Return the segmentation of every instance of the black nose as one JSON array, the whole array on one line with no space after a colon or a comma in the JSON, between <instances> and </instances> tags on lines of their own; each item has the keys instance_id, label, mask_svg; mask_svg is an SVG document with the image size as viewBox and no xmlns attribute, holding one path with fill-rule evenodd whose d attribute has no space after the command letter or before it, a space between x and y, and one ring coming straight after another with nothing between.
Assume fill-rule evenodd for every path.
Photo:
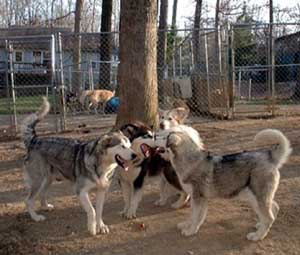
<instances>
[{"instance_id":1,"label":"black nose","mask_svg":"<svg viewBox=\"0 0 300 255\"><path fill-rule=\"evenodd\" d=\"M159 127L160 125L160 129L164 129L165 127L166 126L162 123L160 123Z\"/></svg>"},{"instance_id":2,"label":"black nose","mask_svg":"<svg viewBox=\"0 0 300 255\"><path fill-rule=\"evenodd\" d=\"M131 159L133 160L138 156L136 154L132 154Z\"/></svg>"}]
</instances>

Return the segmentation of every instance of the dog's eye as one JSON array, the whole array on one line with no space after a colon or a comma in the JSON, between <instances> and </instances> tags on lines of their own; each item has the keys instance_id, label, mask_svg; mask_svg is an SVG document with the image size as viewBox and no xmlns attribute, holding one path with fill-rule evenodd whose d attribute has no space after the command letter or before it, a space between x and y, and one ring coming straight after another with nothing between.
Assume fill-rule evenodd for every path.
<instances>
[{"instance_id":1,"label":"dog's eye","mask_svg":"<svg viewBox=\"0 0 300 255\"><path fill-rule=\"evenodd\" d=\"M164 119L164 116L161 116L161 119Z\"/></svg>"},{"instance_id":2,"label":"dog's eye","mask_svg":"<svg viewBox=\"0 0 300 255\"><path fill-rule=\"evenodd\" d=\"M126 148L123 144L122 147L123 149L127 149Z\"/></svg>"},{"instance_id":3,"label":"dog's eye","mask_svg":"<svg viewBox=\"0 0 300 255\"><path fill-rule=\"evenodd\" d=\"M168 118L169 121L173 120L171 119L173 118Z\"/></svg>"}]
</instances>

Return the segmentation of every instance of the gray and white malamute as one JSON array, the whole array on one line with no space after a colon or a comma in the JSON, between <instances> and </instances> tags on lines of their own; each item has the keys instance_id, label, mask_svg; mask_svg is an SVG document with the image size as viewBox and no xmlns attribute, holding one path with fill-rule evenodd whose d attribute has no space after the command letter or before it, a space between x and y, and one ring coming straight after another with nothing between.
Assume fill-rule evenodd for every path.
<instances>
[{"instance_id":1,"label":"gray and white malamute","mask_svg":"<svg viewBox=\"0 0 300 255\"><path fill-rule=\"evenodd\" d=\"M40 111L35 114L30 115L23 123L22 128L22 135L27 151L24 164L25 166L25 180L29 189L29 193L25 201L27 209L33 220L38 221L45 220L44 216L36 213L34 209L34 202L39 194L41 205L46 208L52 208L53 206L47 202L47 191L53 179L58 177L67 179L73 183L75 191L83 207L87 214L89 232L93 235L97 233L108 233L109 229L104 223L102 219L102 214L105 194L110 185L115 168L119 165L124 169L128 171L129 162L137 156L130 148L131 144L128 138L120 132L117 132L104 135L99 139L87 142L82 142L77 140L55 137L46 137L42 138L37 136L35 130L36 125L49 112L50 106L45 97ZM96 209L94 209L89 197L89 191L96 190Z\"/></svg>"},{"instance_id":2,"label":"gray and white malamute","mask_svg":"<svg viewBox=\"0 0 300 255\"><path fill-rule=\"evenodd\" d=\"M159 136L157 135L155 143L165 149L185 191L191 194L191 198L192 212L190 218L184 222L178 224L178 228L181 229L183 235L188 236L196 234L205 219L207 212L208 199L217 197L222 198L240 198L249 202L256 213L258 217L257 231L246 235L249 240L256 241L264 239L268 233L277 216L279 207L273 198L278 187L280 176L279 169L288 159L292 151L289 140L278 130L270 129L263 130L256 135L254 141L259 142L271 141L277 144L273 148L267 149L244 152L223 156L213 156L208 152L203 150L195 143L187 132L175 132L170 129Z\"/></svg>"}]
</instances>

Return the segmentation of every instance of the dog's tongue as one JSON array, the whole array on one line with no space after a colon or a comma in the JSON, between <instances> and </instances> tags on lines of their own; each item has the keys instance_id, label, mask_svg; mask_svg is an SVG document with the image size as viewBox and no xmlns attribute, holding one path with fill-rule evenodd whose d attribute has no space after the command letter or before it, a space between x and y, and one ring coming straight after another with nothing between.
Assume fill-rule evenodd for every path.
<instances>
[{"instance_id":1,"label":"dog's tongue","mask_svg":"<svg viewBox=\"0 0 300 255\"><path fill-rule=\"evenodd\" d=\"M126 163L125 161L123 166L125 171L128 171L129 170L129 166L127 162Z\"/></svg>"}]
</instances>

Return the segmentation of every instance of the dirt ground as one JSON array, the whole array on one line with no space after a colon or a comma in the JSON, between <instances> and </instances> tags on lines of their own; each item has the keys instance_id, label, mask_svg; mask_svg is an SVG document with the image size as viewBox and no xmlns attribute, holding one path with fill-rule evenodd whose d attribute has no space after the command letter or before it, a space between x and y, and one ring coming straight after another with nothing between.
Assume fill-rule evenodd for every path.
<instances>
[{"instance_id":1,"label":"dirt ground","mask_svg":"<svg viewBox=\"0 0 300 255\"><path fill-rule=\"evenodd\" d=\"M225 254L229 255L242 254L300 254L300 171L299 167L300 159L300 117L281 117L276 119L267 119L232 121L224 121L195 125L203 138L207 147L215 154L223 154L256 148L252 141L256 132L264 128L278 128L286 134L292 143L294 150L289 162L281 170L281 181L276 195L276 199L281 208L278 217L266 239L258 243L254 243L246 240L246 234L254 230L255 216L247 204L233 200L214 200L209 202L208 217L197 235L190 237L183 237L176 228L176 224L188 216L189 208L174 210L170 208L170 203L163 207L154 207L154 202L158 197L158 186L155 181L147 185L138 213L138 218L134 220L125 220L119 214L123 206L122 195L116 183L113 184L105 202L104 220L110 227L111 232L106 235L89 236L86 225L86 216L72 192L71 185L64 183L54 183L51 190L50 201L56 208L51 212L43 212L48 218L43 222L33 222L25 211L23 200L26 195L26 191L23 184L22 165L22 158L25 152L22 143L18 141L0 142L0 254L100 254L104 255L115 254L156 254L185 255L202 254ZM90 139L105 131L103 128L99 130L95 129L88 133L85 126L85 130L64 134L65 137L74 137L82 139ZM140 227L141 223L145 223L145 228Z\"/></svg>"}]
</instances>

